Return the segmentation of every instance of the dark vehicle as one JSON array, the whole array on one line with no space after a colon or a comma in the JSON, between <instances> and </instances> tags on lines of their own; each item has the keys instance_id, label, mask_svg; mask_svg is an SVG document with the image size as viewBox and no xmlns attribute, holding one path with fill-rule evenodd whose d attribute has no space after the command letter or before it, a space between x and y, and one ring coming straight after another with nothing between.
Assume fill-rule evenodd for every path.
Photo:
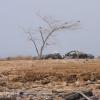
<instances>
[{"instance_id":1,"label":"dark vehicle","mask_svg":"<svg viewBox=\"0 0 100 100\"><path fill-rule=\"evenodd\" d=\"M67 58L72 59L77 59L75 58L84 59L94 59L94 56L91 54L89 54L77 51L72 51L68 52L67 54L65 54L63 58L65 58L69 59Z\"/></svg>"},{"instance_id":2,"label":"dark vehicle","mask_svg":"<svg viewBox=\"0 0 100 100\"><path fill-rule=\"evenodd\" d=\"M51 54L45 55L41 58L43 59L62 59L62 56L58 53L53 53L55 54Z\"/></svg>"}]
</instances>

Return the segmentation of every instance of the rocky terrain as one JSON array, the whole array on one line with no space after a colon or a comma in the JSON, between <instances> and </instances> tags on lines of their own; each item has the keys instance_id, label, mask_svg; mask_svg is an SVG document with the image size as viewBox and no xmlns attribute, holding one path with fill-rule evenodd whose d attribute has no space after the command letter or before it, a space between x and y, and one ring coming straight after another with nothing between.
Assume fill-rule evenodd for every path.
<instances>
[{"instance_id":1,"label":"rocky terrain","mask_svg":"<svg viewBox=\"0 0 100 100\"><path fill-rule=\"evenodd\" d=\"M100 61L99 59L83 60L76 59L72 60L18 60L4 61L0 61L0 100L99 100L100 98ZM85 94L86 97L84 97Z\"/></svg>"}]
</instances>

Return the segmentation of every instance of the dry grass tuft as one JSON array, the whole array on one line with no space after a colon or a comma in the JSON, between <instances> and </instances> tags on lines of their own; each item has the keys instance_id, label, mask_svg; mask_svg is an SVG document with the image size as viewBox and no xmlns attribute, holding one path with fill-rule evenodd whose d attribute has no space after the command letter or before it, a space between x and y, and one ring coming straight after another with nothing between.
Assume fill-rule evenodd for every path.
<instances>
[{"instance_id":1,"label":"dry grass tuft","mask_svg":"<svg viewBox=\"0 0 100 100\"><path fill-rule=\"evenodd\" d=\"M0 61L0 73L2 73L2 75L9 77L9 81L16 82L30 82L41 81L42 84L45 84L54 81L65 81L69 83L74 82L78 79L83 80L81 81L94 80L100 80L100 60L96 59L92 60L87 60L89 61L80 60L32 60L21 60L5 61Z\"/></svg>"}]
</instances>

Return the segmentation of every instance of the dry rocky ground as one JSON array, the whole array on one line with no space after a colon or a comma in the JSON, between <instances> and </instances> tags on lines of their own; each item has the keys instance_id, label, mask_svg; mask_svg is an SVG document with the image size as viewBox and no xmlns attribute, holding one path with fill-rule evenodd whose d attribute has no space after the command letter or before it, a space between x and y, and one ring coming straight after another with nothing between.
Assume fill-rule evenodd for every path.
<instances>
[{"instance_id":1,"label":"dry rocky ground","mask_svg":"<svg viewBox=\"0 0 100 100\"><path fill-rule=\"evenodd\" d=\"M100 59L84 60L74 59L76 60L18 60L4 61L0 61L0 100L69 100L69 99L65 99L65 94L68 94L69 92L83 90L91 90L95 96L99 97L100 95ZM6 99L6 97L10 98L12 95L12 99ZM90 99L93 100L100 100L98 99ZM77 100L75 99L70 99L72 100ZM85 100L87 99L83 99L81 100Z\"/></svg>"}]
</instances>

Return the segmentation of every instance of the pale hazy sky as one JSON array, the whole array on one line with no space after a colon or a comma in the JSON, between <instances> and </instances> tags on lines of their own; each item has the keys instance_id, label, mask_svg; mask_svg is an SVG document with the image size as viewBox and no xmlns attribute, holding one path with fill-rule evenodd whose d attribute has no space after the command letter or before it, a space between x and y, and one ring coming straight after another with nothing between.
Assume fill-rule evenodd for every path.
<instances>
[{"instance_id":1,"label":"pale hazy sky","mask_svg":"<svg viewBox=\"0 0 100 100\"><path fill-rule=\"evenodd\" d=\"M20 26L26 28L34 26L34 27L39 25L40 23L39 24L40 19L34 14L37 12L41 13L41 15L54 16L52 17L65 21L63 20L68 21L73 20L71 21L80 20L81 22L80 29L72 31L66 31L59 33L59 34L56 38L55 45L51 46L52 47L47 48L47 52L51 53L55 52L59 52L63 53L67 52L71 50L79 50L85 52L91 53L95 55L100 55L100 10L100 0L0 0L0 56L3 57L9 56L26 55L34 55L35 53L34 47L32 45L27 39L26 35L24 33L21 29Z\"/></svg>"}]
</instances>

